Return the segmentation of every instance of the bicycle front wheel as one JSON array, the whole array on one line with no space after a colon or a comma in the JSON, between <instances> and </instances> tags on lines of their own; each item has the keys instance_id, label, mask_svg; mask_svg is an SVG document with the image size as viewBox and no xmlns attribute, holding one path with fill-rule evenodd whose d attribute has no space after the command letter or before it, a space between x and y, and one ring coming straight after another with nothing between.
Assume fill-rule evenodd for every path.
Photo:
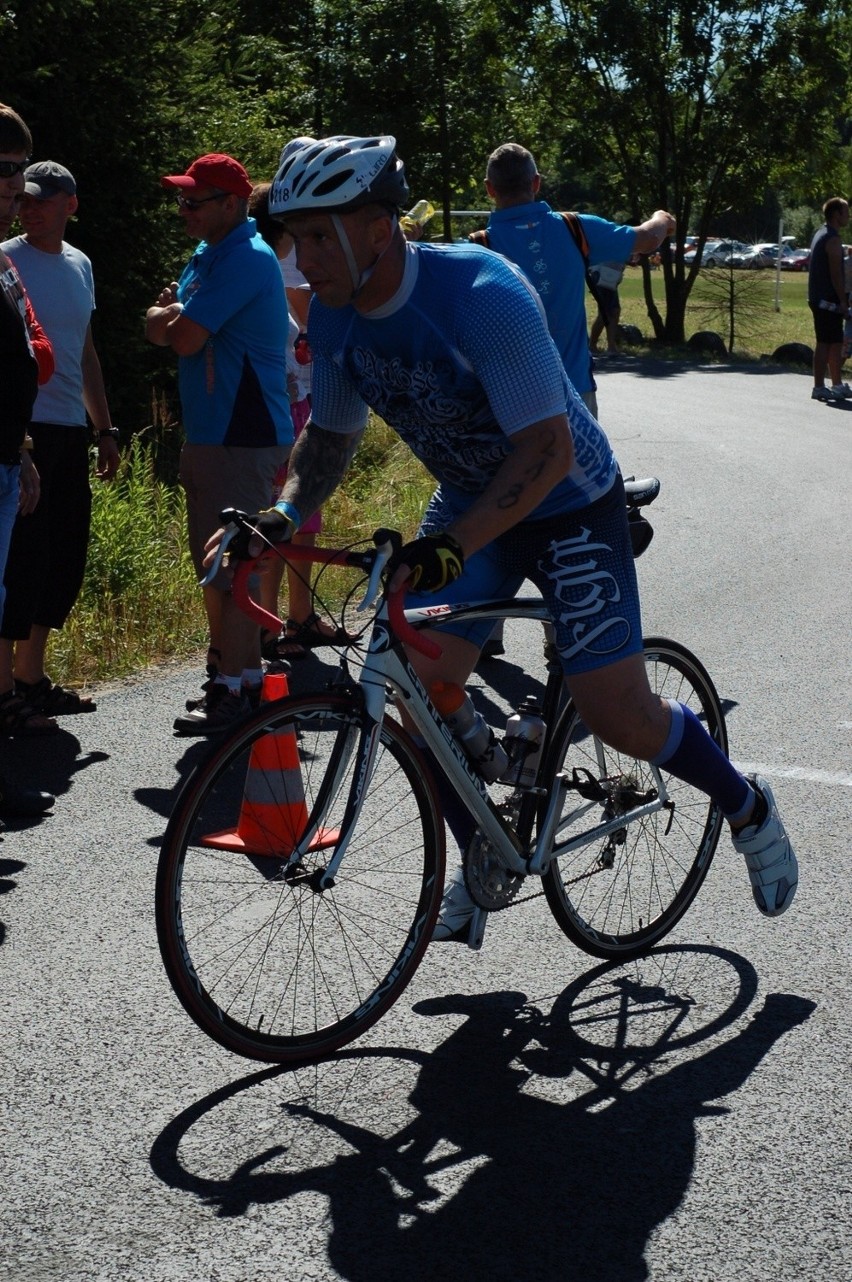
<instances>
[{"instance_id":1,"label":"bicycle front wheel","mask_svg":"<svg viewBox=\"0 0 852 1282\"><path fill-rule=\"evenodd\" d=\"M339 842L366 715L351 697L292 697L268 705L239 726L188 779L178 798L162 846L156 883L156 923L161 953L170 982L188 1014L205 1033L235 1053L292 1066L315 1060L349 1043L375 1023L400 995L421 961L436 921L444 879L444 833L426 764L403 729L391 719L382 724L374 772L342 861L330 887L321 881ZM297 863L288 857L298 839L317 828L306 853Z\"/></svg>"},{"instance_id":2,"label":"bicycle front wheel","mask_svg":"<svg viewBox=\"0 0 852 1282\"><path fill-rule=\"evenodd\" d=\"M661 770L670 805L558 858L543 877L544 891L553 916L570 940L592 956L622 960L641 955L666 936L690 906L709 870L723 823L721 811L703 792ZM557 724L541 782L549 796L559 773L578 771L581 782L599 784L604 798L590 809L575 790L568 790L556 837L564 837L581 808L587 829L630 809L638 795L646 795L657 788L648 763L619 754L590 734L570 701ZM722 709L712 681L699 660L675 641L649 637L645 642L645 662L651 689L661 697L674 699L690 707L722 750L727 754L727 737Z\"/></svg>"}]
</instances>

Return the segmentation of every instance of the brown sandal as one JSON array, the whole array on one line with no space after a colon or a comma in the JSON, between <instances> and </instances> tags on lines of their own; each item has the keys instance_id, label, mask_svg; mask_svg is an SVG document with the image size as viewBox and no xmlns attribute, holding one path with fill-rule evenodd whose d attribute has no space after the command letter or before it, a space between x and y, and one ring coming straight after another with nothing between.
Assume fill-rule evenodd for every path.
<instances>
[{"instance_id":1,"label":"brown sandal","mask_svg":"<svg viewBox=\"0 0 852 1282\"><path fill-rule=\"evenodd\" d=\"M51 735L58 732L59 727L55 720L46 716L39 710L33 707L16 691L10 691L0 696L0 735L22 738L31 738Z\"/></svg>"},{"instance_id":2,"label":"brown sandal","mask_svg":"<svg viewBox=\"0 0 852 1282\"><path fill-rule=\"evenodd\" d=\"M345 646L350 644L356 639L339 626L327 633L321 629L322 621L316 612L313 612L301 623L291 618L286 619L284 636L288 642L294 642L307 649L328 646Z\"/></svg>"},{"instance_id":3,"label":"brown sandal","mask_svg":"<svg viewBox=\"0 0 852 1282\"><path fill-rule=\"evenodd\" d=\"M96 711L96 705L90 696L83 696L74 690L65 689L61 685L53 684L46 675L37 682L29 683L15 679L15 690L31 709L47 717L92 713Z\"/></svg>"},{"instance_id":4,"label":"brown sandal","mask_svg":"<svg viewBox=\"0 0 852 1282\"><path fill-rule=\"evenodd\" d=\"M264 660L271 663L278 662L282 660L291 661L303 660L308 657L308 652L304 645L292 639L283 631L278 635L262 629L261 636L261 655Z\"/></svg>"}]
</instances>

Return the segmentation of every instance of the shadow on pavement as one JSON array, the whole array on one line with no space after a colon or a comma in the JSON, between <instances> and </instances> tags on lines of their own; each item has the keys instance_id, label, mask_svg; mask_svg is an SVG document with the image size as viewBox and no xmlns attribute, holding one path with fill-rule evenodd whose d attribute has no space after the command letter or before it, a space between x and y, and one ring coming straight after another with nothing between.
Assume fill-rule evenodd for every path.
<instances>
[{"instance_id":1,"label":"shadow on pavement","mask_svg":"<svg viewBox=\"0 0 852 1282\"><path fill-rule=\"evenodd\" d=\"M256 1072L197 1102L164 1127L149 1154L154 1173L168 1185L202 1199L218 1216L247 1216L256 1205L282 1203L302 1193L322 1194L328 1205L328 1254L335 1276L360 1282L463 1277L496 1279L555 1278L585 1282L639 1282L648 1276L644 1255L651 1233L679 1206L695 1173L697 1119L732 1112L718 1102L746 1083L781 1037L809 1018L815 1003L792 994L773 994L747 1019L758 985L754 969L744 958L719 948L667 947L632 965L595 967L558 995L548 1014L518 992L454 995L421 1001L414 1009L426 1018L450 1016L456 1027L430 1054L391 1048L345 1051L313 1068ZM414 1111L412 1119L393 1134L380 1133L384 1120ZM406 1071L409 1109L393 1084ZM696 984L711 1000L695 1001Z\"/></svg>"}]
</instances>

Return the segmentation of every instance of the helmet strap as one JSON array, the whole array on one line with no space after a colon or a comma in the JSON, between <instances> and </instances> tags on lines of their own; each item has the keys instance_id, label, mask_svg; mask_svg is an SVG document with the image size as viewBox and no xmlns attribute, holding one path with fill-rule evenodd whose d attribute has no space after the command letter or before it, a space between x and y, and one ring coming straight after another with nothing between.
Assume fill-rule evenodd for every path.
<instances>
[{"instance_id":1,"label":"helmet strap","mask_svg":"<svg viewBox=\"0 0 852 1282\"><path fill-rule=\"evenodd\" d=\"M350 302L354 301L369 281L380 261L393 243L393 235L384 250L379 254L370 266L359 272L353 251L349 239L339 215L333 212L330 217L339 239L348 267L353 286ZM396 226L397 220L394 214L394 221Z\"/></svg>"}]
</instances>

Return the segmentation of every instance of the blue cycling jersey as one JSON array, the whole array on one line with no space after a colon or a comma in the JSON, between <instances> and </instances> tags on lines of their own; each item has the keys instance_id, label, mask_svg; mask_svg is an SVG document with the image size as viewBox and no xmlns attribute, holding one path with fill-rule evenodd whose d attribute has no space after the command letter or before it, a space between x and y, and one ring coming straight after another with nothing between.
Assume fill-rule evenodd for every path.
<instances>
[{"instance_id":1,"label":"blue cycling jersey","mask_svg":"<svg viewBox=\"0 0 852 1282\"><path fill-rule=\"evenodd\" d=\"M309 339L313 355L312 420L325 430L348 433L365 426L368 406L384 419L420 458L456 506L466 507L485 489L508 454L511 435L536 422L567 411L574 441L575 459L571 472L527 519L535 519L583 507L610 490L617 468L608 440L567 379L547 327L541 303L523 276L500 256L473 245L407 245L402 283L393 298L371 313L361 315L352 306L331 310L314 298L309 319Z\"/></svg>"}]
</instances>

